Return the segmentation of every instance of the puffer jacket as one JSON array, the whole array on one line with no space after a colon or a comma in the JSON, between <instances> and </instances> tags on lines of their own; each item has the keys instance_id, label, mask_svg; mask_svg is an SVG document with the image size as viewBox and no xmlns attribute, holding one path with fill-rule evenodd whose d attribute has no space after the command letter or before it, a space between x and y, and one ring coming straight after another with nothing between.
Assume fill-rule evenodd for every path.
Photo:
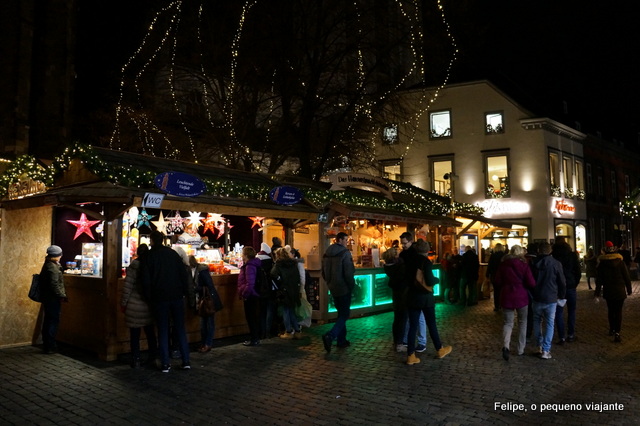
<instances>
[{"instance_id":1,"label":"puffer jacket","mask_svg":"<svg viewBox=\"0 0 640 426\"><path fill-rule=\"evenodd\" d=\"M535 260L533 265L534 271L534 275L536 279L536 285L533 291L533 298L535 302L548 304L549 303L556 303L558 299L564 299L566 291L566 282L561 263L550 255L540 255Z\"/></svg>"},{"instance_id":2,"label":"puffer jacket","mask_svg":"<svg viewBox=\"0 0 640 426\"><path fill-rule=\"evenodd\" d=\"M528 305L529 299L528 289L533 289L536 285L534 277L528 264L524 258L514 257L507 255L502 258L502 262L499 265L495 274L495 280L500 288L500 306L505 309L519 309Z\"/></svg>"},{"instance_id":3,"label":"puffer jacket","mask_svg":"<svg viewBox=\"0 0 640 426\"><path fill-rule=\"evenodd\" d=\"M598 261L596 280L596 288L595 295L599 296L602 290L602 296L607 300L623 300L632 293L631 283L628 271L622 256L618 253L609 253L599 256Z\"/></svg>"},{"instance_id":4,"label":"puffer jacket","mask_svg":"<svg viewBox=\"0 0 640 426\"><path fill-rule=\"evenodd\" d=\"M355 286L355 278L354 280L355 268L351 254L347 248L339 244L333 243L326 251L322 260L322 276L326 283L333 297L340 297L352 292Z\"/></svg>"},{"instance_id":5,"label":"puffer jacket","mask_svg":"<svg viewBox=\"0 0 640 426\"><path fill-rule=\"evenodd\" d=\"M277 260L270 273L272 278L281 291L282 296L279 301L283 306L292 307L300 306L300 273L298 267L298 262L294 259L286 259L282 260Z\"/></svg>"},{"instance_id":6,"label":"puffer jacket","mask_svg":"<svg viewBox=\"0 0 640 426\"><path fill-rule=\"evenodd\" d=\"M63 274L61 265L59 263L47 258L42 266L39 279L41 294L41 303L51 302L59 299L67 297L63 280Z\"/></svg>"},{"instance_id":7,"label":"puffer jacket","mask_svg":"<svg viewBox=\"0 0 640 426\"><path fill-rule=\"evenodd\" d=\"M126 307L125 314L125 319L126 325L130 328L140 328L154 323L154 318L148 303L142 297L140 293L141 285L139 282L140 261L136 259L131 262L126 272L121 300L121 306Z\"/></svg>"},{"instance_id":8,"label":"puffer jacket","mask_svg":"<svg viewBox=\"0 0 640 426\"><path fill-rule=\"evenodd\" d=\"M238 286L237 290L239 297L246 300L251 297L260 297L255 288L256 279L258 270L261 266L261 261L257 257L250 260L242 266L238 278Z\"/></svg>"}]
</instances>

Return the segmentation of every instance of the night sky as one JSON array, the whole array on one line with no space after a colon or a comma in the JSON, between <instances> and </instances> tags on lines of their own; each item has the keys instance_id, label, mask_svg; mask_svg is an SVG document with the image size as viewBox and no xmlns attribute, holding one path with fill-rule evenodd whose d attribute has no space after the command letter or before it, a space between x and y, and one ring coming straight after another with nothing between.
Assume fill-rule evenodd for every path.
<instances>
[{"instance_id":1,"label":"night sky","mask_svg":"<svg viewBox=\"0 0 640 426\"><path fill-rule=\"evenodd\" d=\"M451 82L488 78L534 113L550 117L574 126L574 121L579 121L584 132L592 133L601 132L606 139L615 138L635 147L640 129L640 83L637 78L640 74L640 26L635 22L636 16L632 11L634 2L619 2L547 1L525 2L509 0L465 1L443 1L451 30L456 39L460 53L452 71ZM140 43L155 10L164 2L148 0L125 1L121 0L82 2L79 16L77 62L77 104L79 111L90 112L98 105L111 104L117 100L120 68Z\"/></svg>"}]
</instances>

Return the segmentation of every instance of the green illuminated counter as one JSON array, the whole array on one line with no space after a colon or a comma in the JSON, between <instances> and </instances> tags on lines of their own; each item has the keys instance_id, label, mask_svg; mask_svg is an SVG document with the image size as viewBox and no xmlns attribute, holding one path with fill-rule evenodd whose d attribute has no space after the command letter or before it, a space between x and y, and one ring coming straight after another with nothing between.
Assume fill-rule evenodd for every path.
<instances>
[{"instance_id":1,"label":"green illuminated counter","mask_svg":"<svg viewBox=\"0 0 640 426\"><path fill-rule=\"evenodd\" d=\"M351 310L364 310L363 314L391 309L392 299L392 291L388 284L388 278L383 268L358 268L355 274L355 287L352 296ZM333 302L333 297L328 297L328 312L333 313L337 312ZM441 270L439 264L433 264L433 273L439 279ZM440 286L439 284L434 287L434 296L440 297Z\"/></svg>"}]
</instances>

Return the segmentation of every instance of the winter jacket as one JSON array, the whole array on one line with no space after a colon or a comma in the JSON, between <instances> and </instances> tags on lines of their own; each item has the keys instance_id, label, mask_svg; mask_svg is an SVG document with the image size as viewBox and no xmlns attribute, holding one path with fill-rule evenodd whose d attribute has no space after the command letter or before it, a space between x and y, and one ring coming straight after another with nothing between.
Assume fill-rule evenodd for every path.
<instances>
[{"instance_id":1,"label":"winter jacket","mask_svg":"<svg viewBox=\"0 0 640 426\"><path fill-rule=\"evenodd\" d=\"M165 302L179 300L185 297L191 298L192 293L187 268L179 254L168 246L160 246L151 248L141 261L140 271L142 274L142 281L144 296L149 303Z\"/></svg>"},{"instance_id":2,"label":"winter jacket","mask_svg":"<svg viewBox=\"0 0 640 426\"><path fill-rule=\"evenodd\" d=\"M533 298L535 302L547 304L557 302L558 299L564 299L566 291L566 282L561 263L555 259L550 255L539 255L535 260L533 266L536 285L533 290Z\"/></svg>"},{"instance_id":3,"label":"winter jacket","mask_svg":"<svg viewBox=\"0 0 640 426\"><path fill-rule=\"evenodd\" d=\"M219 295L214 285L208 266L203 264L198 264L194 272L190 272L193 274L193 286L198 297L202 298L206 290L214 301L214 306L217 311L221 310L223 306Z\"/></svg>"},{"instance_id":4,"label":"winter jacket","mask_svg":"<svg viewBox=\"0 0 640 426\"><path fill-rule=\"evenodd\" d=\"M565 243L553 244L553 246L551 255L562 264L567 289L575 289L577 286L581 278L581 270L577 253L573 252L568 244Z\"/></svg>"},{"instance_id":5,"label":"winter jacket","mask_svg":"<svg viewBox=\"0 0 640 426\"><path fill-rule=\"evenodd\" d=\"M477 253L473 250L469 250L463 254L460 267L461 274L461 278L466 280L466 281L474 283L478 281L479 273L479 262Z\"/></svg>"},{"instance_id":6,"label":"winter jacket","mask_svg":"<svg viewBox=\"0 0 640 426\"><path fill-rule=\"evenodd\" d=\"M41 303L47 303L67 297L63 280L63 275L62 268L60 264L48 258L46 258L41 270L39 279L41 294Z\"/></svg>"},{"instance_id":7,"label":"winter jacket","mask_svg":"<svg viewBox=\"0 0 640 426\"><path fill-rule=\"evenodd\" d=\"M490 257L488 262L485 276L490 279L494 279L498 269L500 267L502 260L506 253L503 251L497 251L492 253Z\"/></svg>"},{"instance_id":8,"label":"winter jacket","mask_svg":"<svg viewBox=\"0 0 640 426\"><path fill-rule=\"evenodd\" d=\"M274 281L280 291L279 294L281 295L278 301L282 306L293 307L300 306L300 274L297 260L290 258L292 259L277 260L270 273L271 277Z\"/></svg>"},{"instance_id":9,"label":"winter jacket","mask_svg":"<svg viewBox=\"0 0 640 426\"><path fill-rule=\"evenodd\" d=\"M408 286L407 293L407 307L414 309L432 308L435 307L435 298L433 292L429 292L418 287L415 283L416 282L415 275L418 268L422 270L425 282L430 286L438 284L439 280L433 274L433 266L430 260L426 257L416 253L417 255L418 266L415 270L412 283Z\"/></svg>"},{"instance_id":10,"label":"winter jacket","mask_svg":"<svg viewBox=\"0 0 640 426\"><path fill-rule=\"evenodd\" d=\"M334 243L326 250L322 260L322 276L326 283L333 297L340 297L352 292L355 286L355 278L354 280L355 268L351 254L348 249L340 244Z\"/></svg>"},{"instance_id":11,"label":"winter jacket","mask_svg":"<svg viewBox=\"0 0 640 426\"><path fill-rule=\"evenodd\" d=\"M140 292L142 287L139 281L140 261L136 259L131 262L126 272L121 300L121 306L126 307L125 314L125 319L126 325L130 328L140 328L154 323L154 318L148 303L142 297Z\"/></svg>"},{"instance_id":12,"label":"winter jacket","mask_svg":"<svg viewBox=\"0 0 640 426\"><path fill-rule=\"evenodd\" d=\"M384 270L388 278L388 286L395 291L400 291L406 288L406 285L404 275L404 263L401 258L397 258L395 263L384 264Z\"/></svg>"},{"instance_id":13,"label":"winter jacket","mask_svg":"<svg viewBox=\"0 0 640 426\"><path fill-rule=\"evenodd\" d=\"M603 297L607 300L623 300L632 293L631 281L629 275L629 273L622 256L618 253L609 253L600 256L598 259L599 263L597 268L596 283L596 288L595 295L598 296L602 293Z\"/></svg>"},{"instance_id":14,"label":"winter jacket","mask_svg":"<svg viewBox=\"0 0 640 426\"><path fill-rule=\"evenodd\" d=\"M586 268L586 276L589 277L596 277L597 271L598 258L599 257L594 254L590 256L588 255L584 256L584 260Z\"/></svg>"},{"instance_id":15,"label":"winter jacket","mask_svg":"<svg viewBox=\"0 0 640 426\"><path fill-rule=\"evenodd\" d=\"M251 259L242 266L238 278L238 289L237 289L239 297L246 300L251 297L260 297L255 288L256 279L258 270L261 266L261 261L257 258Z\"/></svg>"},{"instance_id":16,"label":"winter jacket","mask_svg":"<svg viewBox=\"0 0 640 426\"><path fill-rule=\"evenodd\" d=\"M529 294L528 290L534 288L536 283L530 268L525 259L518 257L512 257L508 255L501 258L503 259L498 268L495 275L495 280L500 289L500 306L505 309L518 309L528 305L529 299Z\"/></svg>"}]
</instances>

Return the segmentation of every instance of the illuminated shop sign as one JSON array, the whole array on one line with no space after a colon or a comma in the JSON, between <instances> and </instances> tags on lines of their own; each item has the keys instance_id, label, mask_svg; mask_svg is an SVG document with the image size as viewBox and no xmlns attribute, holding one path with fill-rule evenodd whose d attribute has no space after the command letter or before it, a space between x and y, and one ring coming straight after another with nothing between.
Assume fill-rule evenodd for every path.
<instances>
[{"instance_id":1,"label":"illuminated shop sign","mask_svg":"<svg viewBox=\"0 0 640 426\"><path fill-rule=\"evenodd\" d=\"M530 205L525 202L511 201L492 199L488 199L475 204L484 210L483 216L490 218L494 216L511 215L515 215L528 213L530 210Z\"/></svg>"},{"instance_id":2,"label":"illuminated shop sign","mask_svg":"<svg viewBox=\"0 0 640 426\"><path fill-rule=\"evenodd\" d=\"M571 204L570 204L564 199L556 199L552 201L551 212L560 216L568 214L573 215L575 212L575 207Z\"/></svg>"}]
</instances>

